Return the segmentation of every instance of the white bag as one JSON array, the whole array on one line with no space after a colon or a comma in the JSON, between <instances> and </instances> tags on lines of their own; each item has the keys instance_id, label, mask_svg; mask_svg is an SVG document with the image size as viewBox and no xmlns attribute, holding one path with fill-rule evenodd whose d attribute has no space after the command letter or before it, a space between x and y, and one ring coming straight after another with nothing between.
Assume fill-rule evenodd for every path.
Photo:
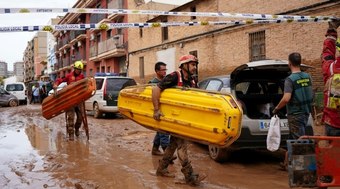
<instances>
[{"instance_id":1,"label":"white bag","mask_svg":"<svg viewBox=\"0 0 340 189\"><path fill-rule=\"evenodd\" d=\"M267 136L267 149L272 152L278 150L280 145L281 138L280 125L280 120L278 116L276 115L274 115L271 119L269 128Z\"/></svg>"}]
</instances>

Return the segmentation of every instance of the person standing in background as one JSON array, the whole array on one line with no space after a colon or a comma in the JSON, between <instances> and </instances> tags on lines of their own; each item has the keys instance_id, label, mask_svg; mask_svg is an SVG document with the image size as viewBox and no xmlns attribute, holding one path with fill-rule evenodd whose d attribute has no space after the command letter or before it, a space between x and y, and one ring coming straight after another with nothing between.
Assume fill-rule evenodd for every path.
<instances>
[{"instance_id":1,"label":"person standing in background","mask_svg":"<svg viewBox=\"0 0 340 189\"><path fill-rule=\"evenodd\" d=\"M154 138L153 143L152 152L151 150L152 155L157 155L162 156L163 154L159 149L160 146L163 150L163 153L169 144L169 134L161 133L162 132L157 132ZM156 84L160 82L166 75L166 70L167 72L166 65L164 62L157 62L155 65L154 69L156 74L156 77L149 81L149 84Z\"/></svg>"}]
</instances>

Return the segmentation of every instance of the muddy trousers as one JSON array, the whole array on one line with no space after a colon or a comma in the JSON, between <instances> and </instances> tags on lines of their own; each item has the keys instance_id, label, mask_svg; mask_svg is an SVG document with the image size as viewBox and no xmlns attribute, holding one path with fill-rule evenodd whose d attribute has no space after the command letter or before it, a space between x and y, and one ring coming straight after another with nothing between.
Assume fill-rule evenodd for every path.
<instances>
[{"instance_id":1,"label":"muddy trousers","mask_svg":"<svg viewBox=\"0 0 340 189\"><path fill-rule=\"evenodd\" d=\"M69 134L70 139L73 139L75 131L77 136L79 135L79 129L81 125L82 121L83 110L83 105L82 103L72 108L66 112L66 129L68 136ZM76 121L74 124L75 113L77 117L76 119Z\"/></svg>"},{"instance_id":2,"label":"muddy trousers","mask_svg":"<svg viewBox=\"0 0 340 189\"><path fill-rule=\"evenodd\" d=\"M170 142L164 153L163 157L160 161L159 168L158 166L157 173L159 175L163 175L168 174L168 172L167 168L172 160L174 154L177 148L177 155L180 162L182 166L181 170L185 177L186 182L188 183L195 182L196 176L198 175L193 172L193 167L192 169L191 163L188 158L187 150L188 148L188 144L186 140L172 136L170 136Z\"/></svg>"}]
</instances>

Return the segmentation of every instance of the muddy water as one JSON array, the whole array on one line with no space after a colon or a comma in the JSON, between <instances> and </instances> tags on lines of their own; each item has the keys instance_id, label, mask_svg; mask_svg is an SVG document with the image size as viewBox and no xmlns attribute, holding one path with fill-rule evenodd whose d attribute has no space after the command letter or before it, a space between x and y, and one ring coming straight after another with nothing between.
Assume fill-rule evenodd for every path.
<instances>
[{"instance_id":1,"label":"muddy water","mask_svg":"<svg viewBox=\"0 0 340 189\"><path fill-rule=\"evenodd\" d=\"M132 189L147 188L193 188L175 182L184 178L178 161L169 167L170 171L176 173L176 179L155 177L148 172L155 170L158 164L159 157L153 157L150 153L154 131L146 129L126 119L119 118L101 119L95 119L91 116L88 116L90 132L90 141L87 141L83 129L79 138L72 142L65 140L65 129L64 114L50 120L46 120L41 116L40 105L29 105L12 108L0 108L0 188L26 188L30 189L43 188L74 188L81 189L104 188L128 188ZM280 170L278 164L282 159L282 153L272 153L257 151L238 151L233 154L231 159L228 163L220 164L213 161L209 158L206 146L202 145L192 144L189 149L190 158L195 171L207 173L208 177L199 188L208 188L255 189L270 188L283 189L288 188L288 173Z\"/></svg>"}]
</instances>

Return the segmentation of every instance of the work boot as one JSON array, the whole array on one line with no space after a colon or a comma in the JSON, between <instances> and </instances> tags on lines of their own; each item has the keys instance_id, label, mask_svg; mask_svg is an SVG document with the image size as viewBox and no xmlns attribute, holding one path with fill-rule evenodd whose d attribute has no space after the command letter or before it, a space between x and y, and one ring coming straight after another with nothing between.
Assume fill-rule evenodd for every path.
<instances>
[{"instance_id":1,"label":"work boot","mask_svg":"<svg viewBox=\"0 0 340 189\"><path fill-rule=\"evenodd\" d=\"M70 132L69 137L69 141L74 141L74 134L73 133L71 134Z\"/></svg>"},{"instance_id":2,"label":"work boot","mask_svg":"<svg viewBox=\"0 0 340 189\"><path fill-rule=\"evenodd\" d=\"M178 159L176 158L178 157L174 154L172 158L170 160L170 164L174 164L174 160ZM167 147L163 147L162 145L161 149L162 147L164 154Z\"/></svg>"},{"instance_id":3,"label":"work boot","mask_svg":"<svg viewBox=\"0 0 340 189\"><path fill-rule=\"evenodd\" d=\"M193 172L193 169L190 162L186 162L188 163L185 163L181 170L185 177L185 179L186 183L192 186L198 186L201 182L203 180L207 177L206 176L205 174L200 175L196 173Z\"/></svg>"},{"instance_id":4,"label":"work boot","mask_svg":"<svg viewBox=\"0 0 340 189\"><path fill-rule=\"evenodd\" d=\"M161 156L164 154L159 150L159 146L153 145L152 149L152 153L151 151L152 155Z\"/></svg>"},{"instance_id":5,"label":"work boot","mask_svg":"<svg viewBox=\"0 0 340 189\"><path fill-rule=\"evenodd\" d=\"M169 172L167 168L169 164L170 163L166 160L161 159L159 162L159 165L157 169L156 174L157 176L168 177L175 177L175 175L174 174Z\"/></svg>"},{"instance_id":6,"label":"work boot","mask_svg":"<svg viewBox=\"0 0 340 189\"><path fill-rule=\"evenodd\" d=\"M76 137L79 137L80 134L79 129L80 128L75 128L75 133Z\"/></svg>"},{"instance_id":7,"label":"work boot","mask_svg":"<svg viewBox=\"0 0 340 189\"><path fill-rule=\"evenodd\" d=\"M330 30L331 29L335 29L336 30L340 25L340 19L335 20L334 18L332 21L328 22Z\"/></svg>"}]
</instances>

